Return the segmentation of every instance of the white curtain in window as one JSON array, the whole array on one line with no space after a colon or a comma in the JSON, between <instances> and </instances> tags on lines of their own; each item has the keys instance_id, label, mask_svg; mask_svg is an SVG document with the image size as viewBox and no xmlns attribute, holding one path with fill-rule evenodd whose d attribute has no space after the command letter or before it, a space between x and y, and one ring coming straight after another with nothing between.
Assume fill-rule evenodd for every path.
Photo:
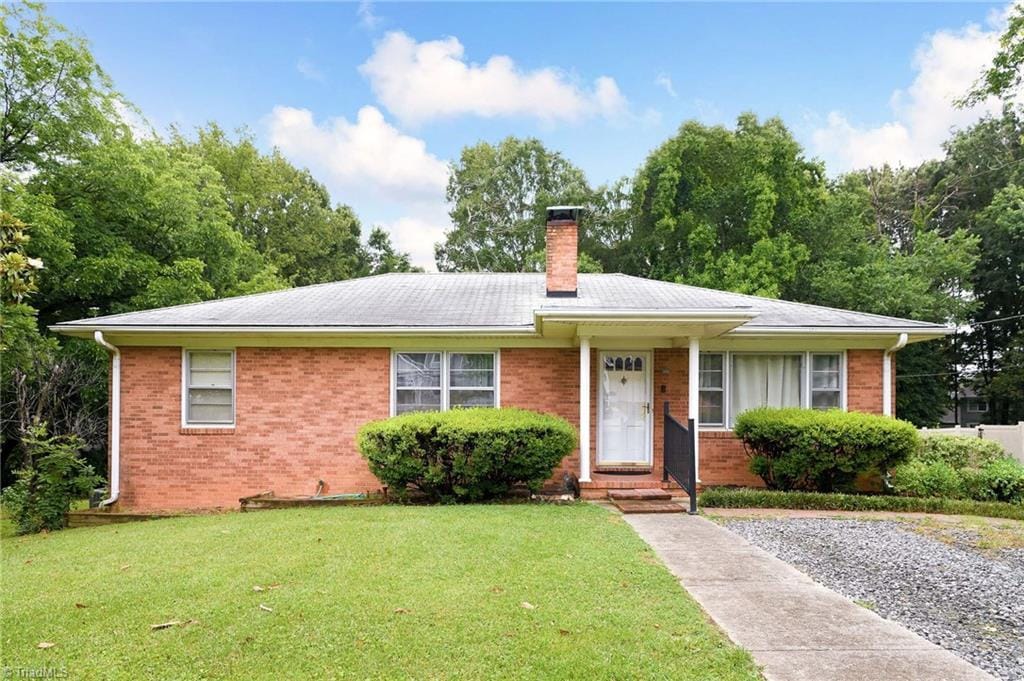
<instances>
[{"instance_id":1,"label":"white curtain in window","mask_svg":"<svg viewBox=\"0 0 1024 681\"><path fill-rule=\"evenodd\" d=\"M802 384L801 355L734 355L731 376L731 407L730 411L732 418L749 409L762 406L781 407L801 407L801 390Z\"/></svg>"}]
</instances>

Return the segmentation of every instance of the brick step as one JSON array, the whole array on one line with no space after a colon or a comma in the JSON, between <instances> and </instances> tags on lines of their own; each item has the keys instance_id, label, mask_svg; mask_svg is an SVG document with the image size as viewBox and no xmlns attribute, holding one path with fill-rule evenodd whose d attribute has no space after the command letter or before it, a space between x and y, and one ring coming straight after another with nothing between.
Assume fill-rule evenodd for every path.
<instances>
[{"instance_id":1,"label":"brick step","mask_svg":"<svg viewBox=\"0 0 1024 681\"><path fill-rule=\"evenodd\" d=\"M683 513L685 509L679 504L669 501L633 500L613 500L612 504L624 514L641 513Z\"/></svg>"},{"instance_id":2,"label":"brick step","mask_svg":"<svg viewBox=\"0 0 1024 681\"><path fill-rule=\"evenodd\" d=\"M671 493L662 489L640 488L638 489L621 489L609 490L607 494L608 498L614 500L640 500L663 501L671 500Z\"/></svg>"}]
</instances>

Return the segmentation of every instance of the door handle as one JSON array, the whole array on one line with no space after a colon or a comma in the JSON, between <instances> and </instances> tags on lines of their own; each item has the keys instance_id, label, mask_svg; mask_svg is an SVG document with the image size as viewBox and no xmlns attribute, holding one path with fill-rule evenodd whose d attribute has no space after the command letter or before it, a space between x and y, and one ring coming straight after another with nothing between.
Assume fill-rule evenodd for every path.
<instances>
[{"instance_id":1,"label":"door handle","mask_svg":"<svg viewBox=\"0 0 1024 681\"><path fill-rule=\"evenodd\" d=\"M643 407L646 414L650 414L651 412L651 406L650 402L645 402Z\"/></svg>"}]
</instances>

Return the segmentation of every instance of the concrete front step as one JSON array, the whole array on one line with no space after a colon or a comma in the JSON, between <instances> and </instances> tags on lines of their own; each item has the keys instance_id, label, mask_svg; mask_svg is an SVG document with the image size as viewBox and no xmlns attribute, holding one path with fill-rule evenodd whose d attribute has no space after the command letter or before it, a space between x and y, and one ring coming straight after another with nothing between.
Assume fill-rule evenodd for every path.
<instances>
[{"instance_id":1,"label":"concrete front step","mask_svg":"<svg viewBox=\"0 0 1024 681\"><path fill-rule=\"evenodd\" d=\"M623 489L609 490L607 494L608 498L614 500L635 500L666 501L671 500L672 496L669 491L661 489L642 488L640 489Z\"/></svg>"},{"instance_id":2,"label":"concrete front step","mask_svg":"<svg viewBox=\"0 0 1024 681\"><path fill-rule=\"evenodd\" d=\"M655 500L612 500L612 504L624 514L678 513L682 513L685 509L679 504L671 501Z\"/></svg>"}]
</instances>

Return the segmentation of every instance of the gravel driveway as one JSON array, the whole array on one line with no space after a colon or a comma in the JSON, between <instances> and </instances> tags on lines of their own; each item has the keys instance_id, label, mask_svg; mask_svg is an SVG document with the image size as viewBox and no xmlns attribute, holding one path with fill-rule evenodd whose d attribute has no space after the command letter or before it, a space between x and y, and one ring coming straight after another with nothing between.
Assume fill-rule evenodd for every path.
<instances>
[{"instance_id":1,"label":"gravel driveway","mask_svg":"<svg viewBox=\"0 0 1024 681\"><path fill-rule=\"evenodd\" d=\"M1024 680L1024 548L981 551L974 546L977 536L968 529L954 529L941 532L942 541L914 530L914 523L897 521L831 519L784 518L748 520L726 519L727 527L758 546L793 564L818 582L903 625L996 676L1008 680Z\"/></svg>"}]
</instances>

